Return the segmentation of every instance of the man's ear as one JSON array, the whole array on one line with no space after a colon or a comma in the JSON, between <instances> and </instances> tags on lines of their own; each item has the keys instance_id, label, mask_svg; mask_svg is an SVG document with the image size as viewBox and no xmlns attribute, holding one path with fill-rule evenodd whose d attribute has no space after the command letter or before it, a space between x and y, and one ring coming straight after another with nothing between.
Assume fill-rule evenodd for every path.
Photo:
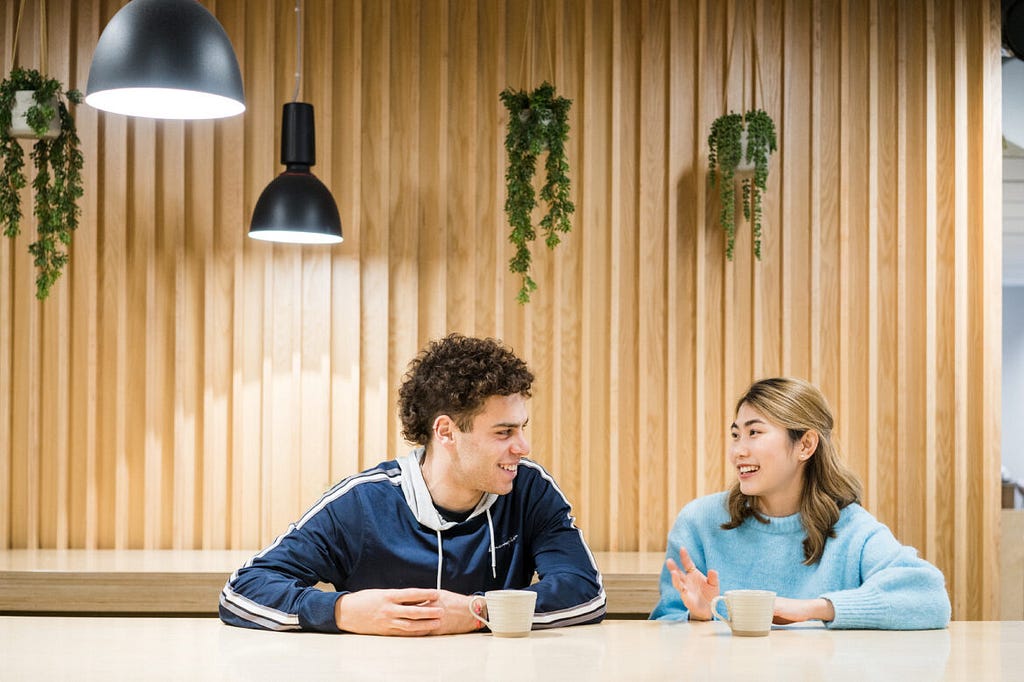
<instances>
[{"instance_id":1,"label":"man's ear","mask_svg":"<svg viewBox=\"0 0 1024 682\"><path fill-rule=\"evenodd\" d=\"M814 429L809 429L801 437L799 443L799 459L804 462L811 457L816 452L819 441L819 435Z\"/></svg>"},{"instance_id":2,"label":"man's ear","mask_svg":"<svg viewBox=\"0 0 1024 682\"><path fill-rule=\"evenodd\" d=\"M437 442L443 445L449 445L454 444L454 431L456 428L453 420L447 415L442 414L437 417L433 424L433 435Z\"/></svg>"}]
</instances>

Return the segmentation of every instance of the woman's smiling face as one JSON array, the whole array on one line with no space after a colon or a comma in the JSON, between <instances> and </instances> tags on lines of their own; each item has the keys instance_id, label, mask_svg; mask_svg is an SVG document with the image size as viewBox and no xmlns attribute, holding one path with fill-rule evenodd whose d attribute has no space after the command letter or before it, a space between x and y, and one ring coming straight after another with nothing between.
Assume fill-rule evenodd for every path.
<instances>
[{"instance_id":1,"label":"woman's smiling face","mask_svg":"<svg viewBox=\"0 0 1024 682\"><path fill-rule=\"evenodd\" d=\"M737 412L735 421L731 426L731 443L728 454L729 460L737 474L741 492L745 495L758 498L757 510L769 516L787 516L798 512L803 483L803 467L809 454L804 449L800 440L794 442L785 428L771 422L747 403L743 403Z\"/></svg>"}]
</instances>

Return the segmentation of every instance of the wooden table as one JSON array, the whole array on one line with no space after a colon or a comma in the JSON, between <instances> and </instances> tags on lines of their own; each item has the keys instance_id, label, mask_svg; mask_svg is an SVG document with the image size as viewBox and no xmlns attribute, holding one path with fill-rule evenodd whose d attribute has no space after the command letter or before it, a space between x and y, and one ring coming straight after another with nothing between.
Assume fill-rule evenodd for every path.
<instances>
[{"instance_id":1,"label":"wooden table","mask_svg":"<svg viewBox=\"0 0 1024 682\"><path fill-rule=\"evenodd\" d=\"M827 631L818 623L774 629L767 638L733 638L722 623L664 623L630 620L536 632L523 639L500 639L486 633L414 639L304 633L279 633L232 628L213 618L165 618L0 616L0 675L3 679L148 680L416 680L660 680L683 679L746 680L896 680L903 682L938 680L1020 680L1024 675L1024 622L954 622L947 630L907 632L859 631Z\"/></svg>"},{"instance_id":2,"label":"wooden table","mask_svg":"<svg viewBox=\"0 0 1024 682\"><path fill-rule=\"evenodd\" d=\"M64 613L175 614L216 615L220 591L231 572L259 550L0 550L0 613ZM658 578L663 559L661 552L596 552L595 558L603 575L608 601L608 614L615 616L646 617L658 601Z\"/></svg>"}]
</instances>

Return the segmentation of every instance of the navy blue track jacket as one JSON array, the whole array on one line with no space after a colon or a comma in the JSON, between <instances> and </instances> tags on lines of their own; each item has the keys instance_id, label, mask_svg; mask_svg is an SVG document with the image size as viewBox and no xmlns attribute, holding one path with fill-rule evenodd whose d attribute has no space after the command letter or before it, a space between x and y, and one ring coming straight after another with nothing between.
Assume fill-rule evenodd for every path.
<instances>
[{"instance_id":1,"label":"navy blue track jacket","mask_svg":"<svg viewBox=\"0 0 1024 682\"><path fill-rule=\"evenodd\" d=\"M522 459L510 494L499 496L488 493L465 522L448 522L441 518L430 499L418 465L424 451L421 447L403 458L389 461L339 482L282 535L233 574L221 592L219 614L226 624L252 628L338 632L333 608L341 593L376 588L387 589L411 587L443 589L462 594L474 594L495 589L530 589L537 592L534 629L598 622L604 618L606 602L601 576L579 529L575 525L568 502L548 472L531 460ZM315 586L320 582L332 584L337 592L325 592ZM535 571L540 580L531 586Z\"/></svg>"}]
</instances>

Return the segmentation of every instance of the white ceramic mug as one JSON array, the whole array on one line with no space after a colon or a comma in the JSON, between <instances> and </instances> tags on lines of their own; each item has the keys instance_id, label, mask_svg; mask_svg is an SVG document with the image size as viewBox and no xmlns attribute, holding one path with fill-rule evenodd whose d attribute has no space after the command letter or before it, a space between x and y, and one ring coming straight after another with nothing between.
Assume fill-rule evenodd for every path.
<instances>
[{"instance_id":1,"label":"white ceramic mug","mask_svg":"<svg viewBox=\"0 0 1024 682\"><path fill-rule=\"evenodd\" d=\"M485 592L483 596L478 595L471 598L469 605L470 612L479 620L485 623L496 637L526 637L532 628L537 593L529 590L494 590ZM479 600L486 604L487 618L474 612L474 604Z\"/></svg>"},{"instance_id":2,"label":"white ceramic mug","mask_svg":"<svg viewBox=\"0 0 1024 682\"><path fill-rule=\"evenodd\" d=\"M728 624L735 636L767 636L771 629L776 594L772 591L758 590L731 590L722 595L716 596L711 603L711 610L714 618ZM722 618L717 609L718 605L724 601L726 608L726 616Z\"/></svg>"}]
</instances>

